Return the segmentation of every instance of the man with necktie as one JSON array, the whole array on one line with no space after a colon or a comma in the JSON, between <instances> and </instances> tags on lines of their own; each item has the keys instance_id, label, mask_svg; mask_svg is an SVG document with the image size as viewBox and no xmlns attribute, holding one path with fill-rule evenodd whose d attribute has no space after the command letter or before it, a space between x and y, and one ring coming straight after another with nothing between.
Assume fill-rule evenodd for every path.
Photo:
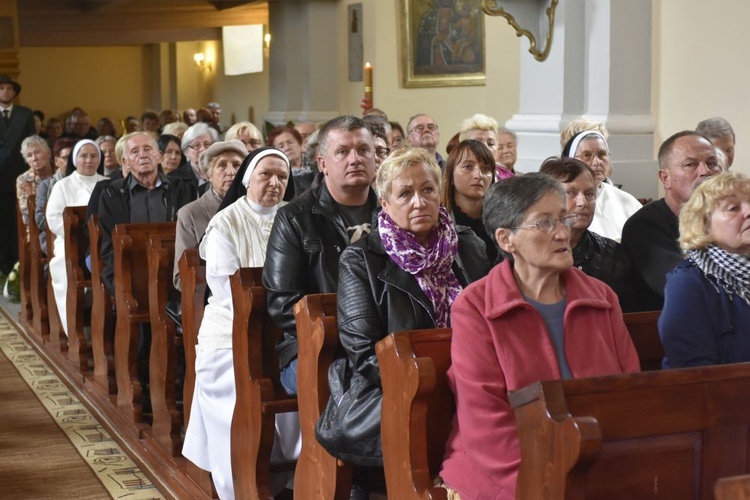
<instances>
[{"instance_id":1,"label":"man with necktie","mask_svg":"<svg viewBox=\"0 0 750 500\"><path fill-rule=\"evenodd\" d=\"M28 168L21 154L21 143L27 137L35 133L34 119L31 109L12 103L22 90L20 84L12 80L8 75L0 74L0 273L8 275L18 259L18 248L16 224L16 201L15 186L16 178Z\"/></svg>"}]
</instances>

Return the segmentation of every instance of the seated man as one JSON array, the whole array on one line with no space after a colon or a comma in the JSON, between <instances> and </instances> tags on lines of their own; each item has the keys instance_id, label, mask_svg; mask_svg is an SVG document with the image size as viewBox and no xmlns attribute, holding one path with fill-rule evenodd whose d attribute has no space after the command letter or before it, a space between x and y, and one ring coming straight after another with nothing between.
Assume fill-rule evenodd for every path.
<instances>
[{"instance_id":1,"label":"seated man","mask_svg":"<svg viewBox=\"0 0 750 500\"><path fill-rule=\"evenodd\" d=\"M636 276L636 289L639 299L639 311L662 310L664 302L664 289L667 274L684 258L678 244L679 231L678 217L683 205L687 202L694 188L707 178L721 171L714 146L703 136L693 131L686 130L672 135L661 145L658 155L659 170L658 174L665 191L664 198L649 203L628 219L623 228L622 244L629 253Z\"/></svg>"},{"instance_id":2,"label":"seated man","mask_svg":"<svg viewBox=\"0 0 750 500\"><path fill-rule=\"evenodd\" d=\"M723 152L726 157L726 171L732 166L735 154L735 133L730 123L722 117L714 117L699 122L696 128L696 132L706 137L718 148Z\"/></svg>"},{"instance_id":3,"label":"seated man","mask_svg":"<svg viewBox=\"0 0 750 500\"><path fill-rule=\"evenodd\" d=\"M320 131L318 162L324 176L324 182L306 192L279 210L269 239L263 273L263 283L267 291L268 310L274 321L284 333L277 346L280 362L282 385L289 394L297 394L297 333L293 310L294 306L304 295L314 293L335 293L338 286L339 257L345 248L368 233L377 202L375 193L370 187L375 172L375 149L372 135L362 120L352 116L341 116L328 121Z\"/></svg>"},{"instance_id":4,"label":"seated man","mask_svg":"<svg viewBox=\"0 0 750 500\"><path fill-rule=\"evenodd\" d=\"M157 171L161 156L156 140L152 134L145 132L136 132L126 141L124 149L130 171L125 178L113 181L104 187L99 203L99 223L102 235L101 248L101 256L104 266L102 277L110 293L114 296L114 254L112 240L112 232L117 224L148 222L160 222L175 221L179 208L193 200L196 196L195 191L189 183L177 179L169 180Z\"/></svg>"},{"instance_id":5,"label":"seated man","mask_svg":"<svg viewBox=\"0 0 750 500\"><path fill-rule=\"evenodd\" d=\"M433 118L425 114L418 114L409 119L407 126L407 141L411 147L421 147L434 154L439 165L443 170L444 166L444 161L441 155L436 151L440 140L440 134L438 126Z\"/></svg>"}]
</instances>

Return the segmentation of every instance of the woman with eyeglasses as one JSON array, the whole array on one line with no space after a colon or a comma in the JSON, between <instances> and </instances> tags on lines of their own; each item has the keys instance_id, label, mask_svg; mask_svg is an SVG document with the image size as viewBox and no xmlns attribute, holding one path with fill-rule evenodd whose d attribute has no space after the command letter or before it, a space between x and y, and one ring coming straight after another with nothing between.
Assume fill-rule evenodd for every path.
<instances>
[{"instance_id":1,"label":"woman with eyeglasses","mask_svg":"<svg viewBox=\"0 0 750 500\"><path fill-rule=\"evenodd\" d=\"M570 245L573 254L574 266L588 275L598 279L609 285L618 296L621 308L626 312L637 310L637 303L631 271L631 260L624 248L617 242L589 230L594 215L596 203L596 190L595 173L585 164L578 159L550 157L542 163L540 171L553 177L563 184L567 213L576 215L577 219L570 229Z\"/></svg>"},{"instance_id":2,"label":"woman with eyeglasses","mask_svg":"<svg viewBox=\"0 0 750 500\"><path fill-rule=\"evenodd\" d=\"M607 141L600 132L589 130L574 135L565 146L561 156L579 159L594 171L597 194L595 215L589 229L596 233L620 242L622 235L622 229L627 219L640 209L642 205L635 197L613 185L608 179L613 171L610 164L611 155Z\"/></svg>"},{"instance_id":3,"label":"woman with eyeglasses","mask_svg":"<svg viewBox=\"0 0 750 500\"><path fill-rule=\"evenodd\" d=\"M209 188L210 185L199 168L199 161L200 155L210 147L214 142L218 141L218 135L217 131L206 123L202 122L198 122L187 129L184 134L181 141L181 148L187 159L185 163L170 174L170 178L179 178L193 185L199 197Z\"/></svg>"},{"instance_id":4,"label":"woman with eyeglasses","mask_svg":"<svg viewBox=\"0 0 750 500\"><path fill-rule=\"evenodd\" d=\"M541 380L568 379L639 371L639 360L623 320L616 296L608 286L573 267L570 233L579 216L566 210L564 189L560 183L546 174L532 173L506 179L493 185L485 197L483 216L488 232L494 236L504 260L490 271L488 276L468 286L453 303L451 317L453 331L449 383L455 395L456 409L452 431L447 443L441 474L445 486L460 498L515 499L517 473L521 458L515 419L507 397L510 392Z\"/></svg>"}]
</instances>

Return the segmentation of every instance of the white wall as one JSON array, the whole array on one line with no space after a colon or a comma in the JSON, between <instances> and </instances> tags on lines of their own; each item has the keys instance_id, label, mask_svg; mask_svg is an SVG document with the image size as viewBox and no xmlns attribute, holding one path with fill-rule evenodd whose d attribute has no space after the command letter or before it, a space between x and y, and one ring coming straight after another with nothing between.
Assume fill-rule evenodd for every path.
<instances>
[{"instance_id":1,"label":"white wall","mask_svg":"<svg viewBox=\"0 0 750 500\"><path fill-rule=\"evenodd\" d=\"M715 0L711 2L696 0L654 0L654 111L657 121L656 147L671 134L684 129L694 129L700 120L714 116L722 116L731 123L736 133L737 150L733 170L750 173L750 115L747 102L750 85L750 67L747 49L748 21L750 17L750 3L745 0Z\"/></svg>"}]
</instances>

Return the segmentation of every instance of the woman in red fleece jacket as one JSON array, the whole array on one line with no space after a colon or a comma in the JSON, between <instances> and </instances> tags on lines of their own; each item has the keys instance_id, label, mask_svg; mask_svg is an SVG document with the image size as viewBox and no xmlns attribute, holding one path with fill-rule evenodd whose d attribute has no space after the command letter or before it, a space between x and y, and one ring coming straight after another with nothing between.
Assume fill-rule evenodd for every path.
<instances>
[{"instance_id":1,"label":"woman in red fleece jacket","mask_svg":"<svg viewBox=\"0 0 750 500\"><path fill-rule=\"evenodd\" d=\"M457 410L440 475L455 499L515 499L516 477L521 457L514 415L508 401L508 393L540 380L577 378L639 371L639 360L623 320L617 297L608 286L574 268L570 242L570 226L575 223L575 215L566 213L562 186L548 175L535 173L507 179L494 185L485 198L483 216L488 233L493 234L505 261L493 268L489 275L466 288L452 306L452 366L447 374L456 399Z\"/></svg>"}]
</instances>

